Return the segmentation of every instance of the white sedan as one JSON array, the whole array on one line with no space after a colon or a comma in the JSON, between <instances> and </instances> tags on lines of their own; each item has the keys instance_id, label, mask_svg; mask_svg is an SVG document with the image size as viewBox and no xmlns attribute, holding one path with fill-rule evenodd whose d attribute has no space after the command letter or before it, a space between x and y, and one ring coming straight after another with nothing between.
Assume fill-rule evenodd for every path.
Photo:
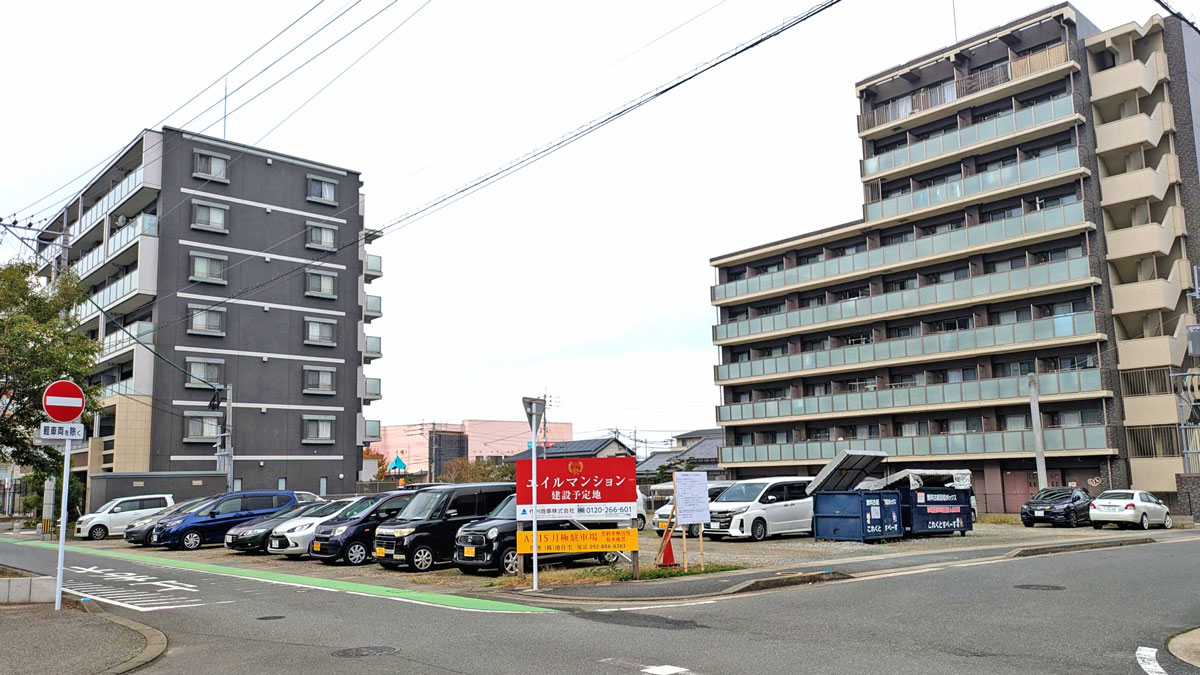
<instances>
[{"instance_id":1,"label":"white sedan","mask_svg":"<svg viewBox=\"0 0 1200 675\"><path fill-rule=\"evenodd\" d=\"M1089 510L1090 521L1095 529L1101 529L1106 523L1115 523L1121 528L1133 527L1146 530L1152 525L1160 525L1168 529L1172 527L1172 519L1168 508L1164 503L1149 492L1138 490L1110 490L1104 492L1092 501Z\"/></svg>"},{"instance_id":2,"label":"white sedan","mask_svg":"<svg viewBox=\"0 0 1200 675\"><path fill-rule=\"evenodd\" d=\"M317 525L335 517L361 498L336 500L303 516L291 519L275 527L268 539L267 553L282 554L293 560L307 553L309 544L314 536Z\"/></svg>"}]
</instances>

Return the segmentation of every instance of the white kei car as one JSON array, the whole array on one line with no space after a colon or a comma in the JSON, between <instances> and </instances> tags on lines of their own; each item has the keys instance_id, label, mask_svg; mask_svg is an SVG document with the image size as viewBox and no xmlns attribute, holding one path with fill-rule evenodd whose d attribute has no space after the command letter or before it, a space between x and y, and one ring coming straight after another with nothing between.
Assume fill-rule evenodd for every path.
<instances>
[{"instance_id":1,"label":"white kei car","mask_svg":"<svg viewBox=\"0 0 1200 675\"><path fill-rule=\"evenodd\" d=\"M308 552L309 545L314 536L317 525L336 517L349 506L361 500L361 498L333 500L324 506L299 517L293 518L276 526L269 537L266 552L284 555L290 559L297 559Z\"/></svg>"},{"instance_id":2,"label":"white kei car","mask_svg":"<svg viewBox=\"0 0 1200 675\"><path fill-rule=\"evenodd\" d=\"M1160 525L1167 529L1173 527L1172 518L1167 506L1151 493L1140 490L1107 490L1092 501L1089 510L1090 521L1095 529L1101 529L1106 523L1113 523L1122 529L1131 527L1146 530L1152 525Z\"/></svg>"}]
</instances>

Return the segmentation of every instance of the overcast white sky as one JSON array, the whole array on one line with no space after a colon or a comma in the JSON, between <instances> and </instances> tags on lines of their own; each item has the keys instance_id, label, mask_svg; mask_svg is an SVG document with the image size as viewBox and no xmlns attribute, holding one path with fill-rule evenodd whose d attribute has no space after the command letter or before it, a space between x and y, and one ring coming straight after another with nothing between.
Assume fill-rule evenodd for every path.
<instances>
[{"instance_id":1,"label":"overcast white sky","mask_svg":"<svg viewBox=\"0 0 1200 675\"><path fill-rule=\"evenodd\" d=\"M385 276L370 291L383 296L385 316L367 330L384 338L385 357L368 368L382 379L385 397L367 410L385 424L469 418L521 419L520 396L548 392L556 399L551 420L574 422L578 438L615 426L660 439L674 431L713 426L717 388L713 385L709 257L861 216L854 82L955 41L950 0L844 0L841 4L502 182L382 239L371 248L384 256ZM378 226L624 103L810 7L812 0L700 0L695 2L436 0L261 144L266 148L358 169L365 180L368 226ZM124 2L0 3L4 40L0 131L0 212L5 216L46 194L123 145L220 75L318 1L266 2L216 0L203 3ZM424 2L401 0L358 32L229 119L228 138L251 144ZM231 110L391 1L361 0L343 18L229 100ZM1050 0L958 1L958 35L963 38L1051 4ZM354 0L328 0L228 80L231 90ZM1160 12L1152 0L1080 0L1075 6L1103 30ZM218 86L167 123L178 127L222 96ZM216 112L186 126L198 131L218 118ZM1175 0L1184 12L1200 9L1198 0ZM647 47L650 42L711 7L707 13ZM11 239L0 254L13 255Z\"/></svg>"}]
</instances>

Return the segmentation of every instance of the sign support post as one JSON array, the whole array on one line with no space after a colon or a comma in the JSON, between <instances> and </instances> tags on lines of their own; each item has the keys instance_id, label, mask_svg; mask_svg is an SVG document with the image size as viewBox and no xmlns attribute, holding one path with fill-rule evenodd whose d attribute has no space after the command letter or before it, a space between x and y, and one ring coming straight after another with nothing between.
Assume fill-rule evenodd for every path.
<instances>
[{"instance_id":1,"label":"sign support post","mask_svg":"<svg viewBox=\"0 0 1200 675\"><path fill-rule=\"evenodd\" d=\"M703 573L705 568L704 549L704 530L705 524L702 522L699 526L699 536L700 558L700 568Z\"/></svg>"},{"instance_id":2,"label":"sign support post","mask_svg":"<svg viewBox=\"0 0 1200 675\"><path fill-rule=\"evenodd\" d=\"M635 581L640 580L640 572L639 553L637 549L631 551L631 561L633 578ZM637 531L637 520L636 518L631 521L631 528L635 531Z\"/></svg>"},{"instance_id":3,"label":"sign support post","mask_svg":"<svg viewBox=\"0 0 1200 675\"><path fill-rule=\"evenodd\" d=\"M43 393L43 409L49 417L60 424L54 427L52 435L48 435L45 423L41 435L45 438L61 438L65 440L63 458L60 524L56 579L55 609L60 612L62 605L62 592L67 524L72 438L76 435L82 439L83 435L83 426L76 423L85 408L85 398L82 389L72 381L60 380L50 384Z\"/></svg>"},{"instance_id":4,"label":"sign support post","mask_svg":"<svg viewBox=\"0 0 1200 675\"><path fill-rule=\"evenodd\" d=\"M538 491L537 474L537 431L541 418L544 414L546 403L544 399L525 397L523 402L531 430L531 461L532 493L532 536L533 540L532 553L532 587L535 592L539 589L538 568L538 504L537 495Z\"/></svg>"},{"instance_id":5,"label":"sign support post","mask_svg":"<svg viewBox=\"0 0 1200 675\"><path fill-rule=\"evenodd\" d=\"M61 504L59 542L57 560L55 608L57 612L62 609L62 593L65 551L65 542L67 527L69 479L72 445L72 441L68 438L65 442L65 449L63 457L62 496Z\"/></svg>"}]
</instances>

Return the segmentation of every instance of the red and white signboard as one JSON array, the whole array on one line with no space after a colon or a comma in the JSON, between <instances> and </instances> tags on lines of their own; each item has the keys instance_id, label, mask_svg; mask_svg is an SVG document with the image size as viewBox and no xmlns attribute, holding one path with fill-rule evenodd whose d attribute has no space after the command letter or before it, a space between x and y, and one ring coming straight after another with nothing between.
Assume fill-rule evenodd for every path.
<instances>
[{"instance_id":1,"label":"red and white signboard","mask_svg":"<svg viewBox=\"0 0 1200 675\"><path fill-rule=\"evenodd\" d=\"M85 404L84 393L80 387L72 381L60 380L49 385L46 389L43 396L43 406L46 413L52 420L62 423L72 422L78 418L84 410Z\"/></svg>"},{"instance_id":2,"label":"red and white signboard","mask_svg":"<svg viewBox=\"0 0 1200 675\"><path fill-rule=\"evenodd\" d=\"M630 457L588 458L538 459L537 513L539 519L551 519L585 521L607 521L630 520L636 517L638 497L635 478L636 458ZM518 520L533 520L533 485L530 460L518 460L516 470L516 499Z\"/></svg>"}]
</instances>

